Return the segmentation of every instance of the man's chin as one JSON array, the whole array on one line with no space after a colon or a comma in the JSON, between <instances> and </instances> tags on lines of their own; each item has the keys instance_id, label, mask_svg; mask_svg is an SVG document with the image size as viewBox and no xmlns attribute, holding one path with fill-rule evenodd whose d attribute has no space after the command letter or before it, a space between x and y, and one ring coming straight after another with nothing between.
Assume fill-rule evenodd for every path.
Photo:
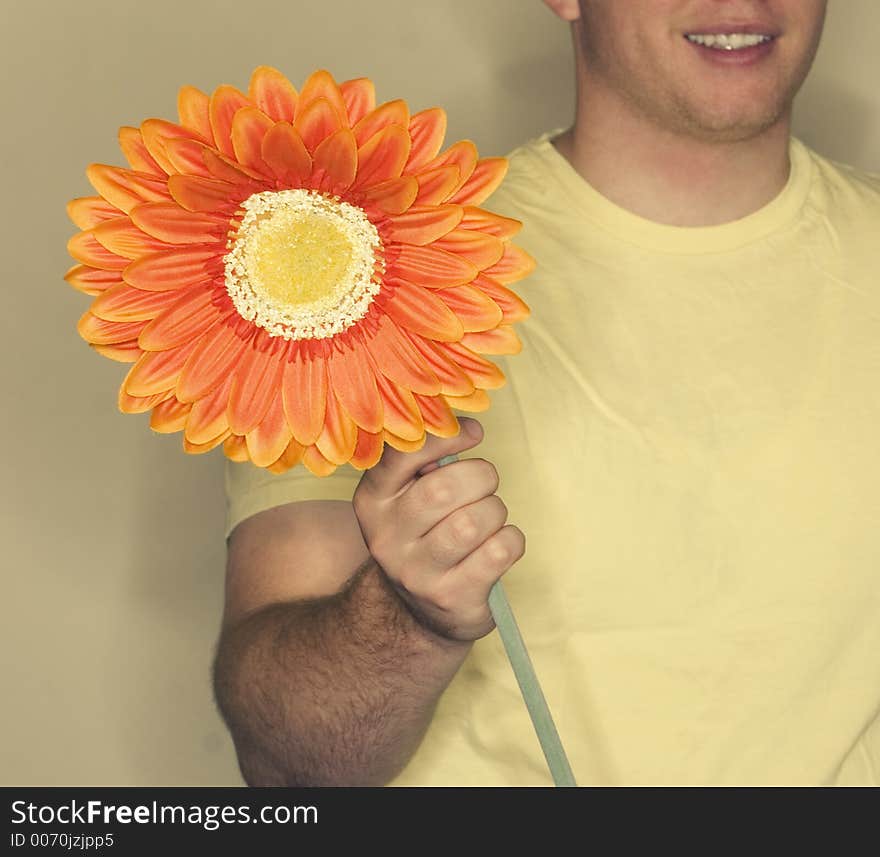
<instances>
[{"instance_id":1,"label":"man's chin","mask_svg":"<svg viewBox=\"0 0 880 857\"><path fill-rule=\"evenodd\" d=\"M768 133L786 120L787 112L775 112L768 114L743 116L724 116L705 114L683 116L680 131L686 135L708 143L733 143L748 142Z\"/></svg>"}]
</instances>

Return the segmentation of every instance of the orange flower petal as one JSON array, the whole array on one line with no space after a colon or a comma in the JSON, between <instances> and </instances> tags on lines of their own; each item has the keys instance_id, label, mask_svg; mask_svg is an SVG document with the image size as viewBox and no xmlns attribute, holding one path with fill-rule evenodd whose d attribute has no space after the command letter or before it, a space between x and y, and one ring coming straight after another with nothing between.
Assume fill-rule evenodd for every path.
<instances>
[{"instance_id":1,"label":"orange flower petal","mask_svg":"<svg viewBox=\"0 0 880 857\"><path fill-rule=\"evenodd\" d=\"M236 369L230 394L227 415L231 429L236 434L245 435L258 425L265 415L272 400L278 393L285 362L284 353L288 345L286 340L271 341L268 336L260 336L264 332L261 328L241 356Z\"/></svg>"},{"instance_id":2,"label":"orange flower petal","mask_svg":"<svg viewBox=\"0 0 880 857\"><path fill-rule=\"evenodd\" d=\"M424 445L426 437L423 433L420 437L414 440L406 440L386 430L383 436L385 442L393 448L399 451L407 453L414 452L420 450Z\"/></svg>"},{"instance_id":3,"label":"orange flower petal","mask_svg":"<svg viewBox=\"0 0 880 857\"><path fill-rule=\"evenodd\" d=\"M403 214L390 217L387 229L387 235L390 240L423 246L431 243L446 235L458 225L463 215L463 208L453 205L442 205L438 206L413 206Z\"/></svg>"},{"instance_id":4,"label":"orange flower petal","mask_svg":"<svg viewBox=\"0 0 880 857\"><path fill-rule=\"evenodd\" d=\"M278 123L268 131L262 143L261 156L273 171L277 179L288 187L300 187L309 177L312 170L312 160L297 130L287 123Z\"/></svg>"},{"instance_id":5,"label":"orange flower petal","mask_svg":"<svg viewBox=\"0 0 880 857\"><path fill-rule=\"evenodd\" d=\"M265 189L255 186L265 184L267 176L260 173L238 162L207 147L202 150L202 158L212 177L236 186L236 191L240 199L246 198L252 191Z\"/></svg>"},{"instance_id":6,"label":"orange flower petal","mask_svg":"<svg viewBox=\"0 0 880 857\"><path fill-rule=\"evenodd\" d=\"M452 231L442 238L435 242L435 247L456 254L470 261L476 268L481 270L490 267L498 262L504 254L504 244L500 239L488 234L459 228Z\"/></svg>"},{"instance_id":7,"label":"orange flower petal","mask_svg":"<svg viewBox=\"0 0 880 857\"><path fill-rule=\"evenodd\" d=\"M511 325L503 324L494 329L478 332L467 333L461 340L462 345L478 353L494 355L510 355L519 353L523 347L521 341Z\"/></svg>"},{"instance_id":8,"label":"orange flower petal","mask_svg":"<svg viewBox=\"0 0 880 857\"><path fill-rule=\"evenodd\" d=\"M183 401L195 401L207 395L223 383L227 378L231 379L232 373L249 341L241 338L233 324L227 319L211 328L201 339L182 369L176 389L177 398ZM237 314L230 317L237 318Z\"/></svg>"},{"instance_id":9,"label":"orange flower petal","mask_svg":"<svg viewBox=\"0 0 880 857\"><path fill-rule=\"evenodd\" d=\"M133 170L148 173L164 179L166 172L157 162L150 153L145 143L140 129L133 127L124 126L119 129L118 138L120 146L126 159Z\"/></svg>"},{"instance_id":10,"label":"orange flower petal","mask_svg":"<svg viewBox=\"0 0 880 857\"><path fill-rule=\"evenodd\" d=\"M222 310L217 301L217 289L196 287L184 291L175 302L165 309L142 330L138 341L141 348L148 351L157 351L176 347L191 339L200 337L204 333L218 320Z\"/></svg>"},{"instance_id":11,"label":"orange flower petal","mask_svg":"<svg viewBox=\"0 0 880 857\"><path fill-rule=\"evenodd\" d=\"M440 391L440 382L420 353L414 348L412 344L398 329L392 319L383 314L378 314L376 329L364 335L365 344L378 370L386 377L410 390L427 395L437 395Z\"/></svg>"},{"instance_id":12,"label":"orange flower petal","mask_svg":"<svg viewBox=\"0 0 880 857\"><path fill-rule=\"evenodd\" d=\"M319 98L308 105L297 117L294 123L294 127L300 135L308 151L313 152L321 142L341 128L343 125L339 115L325 98Z\"/></svg>"},{"instance_id":13,"label":"orange flower petal","mask_svg":"<svg viewBox=\"0 0 880 857\"><path fill-rule=\"evenodd\" d=\"M171 433L179 431L184 428L192 406L188 403L182 403L172 396L154 407L151 415L150 426L154 431L161 433Z\"/></svg>"},{"instance_id":14,"label":"orange flower petal","mask_svg":"<svg viewBox=\"0 0 880 857\"><path fill-rule=\"evenodd\" d=\"M457 436L460 430L460 426L457 419L446 401L441 396L427 397L416 394L415 399L423 417L425 429L436 436L447 438Z\"/></svg>"},{"instance_id":15,"label":"orange flower petal","mask_svg":"<svg viewBox=\"0 0 880 857\"><path fill-rule=\"evenodd\" d=\"M298 464L302 461L305 448L294 439L292 439L285 450L276 462L270 465L267 469L272 473L279 474L286 472L290 469Z\"/></svg>"},{"instance_id":16,"label":"orange flower petal","mask_svg":"<svg viewBox=\"0 0 880 857\"><path fill-rule=\"evenodd\" d=\"M419 192L419 184L413 176L401 176L403 177L388 180L366 189L361 193L360 198L365 206L374 206L384 213L391 215L400 214L406 211L414 202Z\"/></svg>"},{"instance_id":17,"label":"orange flower petal","mask_svg":"<svg viewBox=\"0 0 880 857\"><path fill-rule=\"evenodd\" d=\"M434 246L424 246L402 245L389 267L389 275L396 275L410 282L414 282L429 288L445 288L470 283L479 273L478 269L468 260Z\"/></svg>"},{"instance_id":18,"label":"orange flower petal","mask_svg":"<svg viewBox=\"0 0 880 857\"><path fill-rule=\"evenodd\" d=\"M411 441L416 441L424 436L424 424L422 416L412 392L380 374L376 376L378 389L383 402L383 419L385 430L397 437Z\"/></svg>"},{"instance_id":19,"label":"orange flower petal","mask_svg":"<svg viewBox=\"0 0 880 857\"><path fill-rule=\"evenodd\" d=\"M459 180L455 190L462 186L473 173L478 161L478 152L474 143L469 140L460 140L426 164L422 171L428 171L441 166L455 165L459 172Z\"/></svg>"},{"instance_id":20,"label":"orange flower petal","mask_svg":"<svg viewBox=\"0 0 880 857\"><path fill-rule=\"evenodd\" d=\"M459 319L465 332L482 331L496 327L502 320L502 311L494 302L478 289L464 285L453 288L440 290L435 292Z\"/></svg>"},{"instance_id":21,"label":"orange flower petal","mask_svg":"<svg viewBox=\"0 0 880 857\"><path fill-rule=\"evenodd\" d=\"M373 467L380 459L384 448L383 432L371 433L359 428L357 442L350 463L355 467L363 470Z\"/></svg>"},{"instance_id":22,"label":"orange flower petal","mask_svg":"<svg viewBox=\"0 0 880 857\"><path fill-rule=\"evenodd\" d=\"M179 89L177 100L177 106L180 125L196 133L204 142L209 144L213 143L213 133L210 120L210 99L208 95L195 87L188 85Z\"/></svg>"},{"instance_id":23,"label":"orange flower petal","mask_svg":"<svg viewBox=\"0 0 880 857\"><path fill-rule=\"evenodd\" d=\"M194 340L174 349L145 353L129 371L123 382L125 392L132 396L148 396L173 389L182 367L198 341Z\"/></svg>"},{"instance_id":24,"label":"orange flower petal","mask_svg":"<svg viewBox=\"0 0 880 857\"><path fill-rule=\"evenodd\" d=\"M399 177L409 156L411 141L406 129L398 125L390 125L374 135L358 148L358 162L357 177L354 184L354 188L361 188Z\"/></svg>"},{"instance_id":25,"label":"orange flower petal","mask_svg":"<svg viewBox=\"0 0 880 857\"><path fill-rule=\"evenodd\" d=\"M75 259L85 265L107 271L120 271L130 264L130 261L111 252L98 242L90 232L80 232L70 238L67 244L67 251Z\"/></svg>"},{"instance_id":26,"label":"orange flower petal","mask_svg":"<svg viewBox=\"0 0 880 857\"><path fill-rule=\"evenodd\" d=\"M507 158L495 158L480 159L473 172L461 188L453 196L449 201L461 204L478 204L491 195L498 187L506 174L508 165Z\"/></svg>"},{"instance_id":27,"label":"orange flower petal","mask_svg":"<svg viewBox=\"0 0 880 857\"><path fill-rule=\"evenodd\" d=\"M259 173L266 175L270 173L270 169L262 157L262 142L269 130L274 126L274 122L261 110L250 107L239 109L234 116L231 135L236 159L239 163Z\"/></svg>"},{"instance_id":28,"label":"orange flower petal","mask_svg":"<svg viewBox=\"0 0 880 857\"><path fill-rule=\"evenodd\" d=\"M87 230L106 220L117 218L122 215L121 210L112 205L101 197L93 196L74 199L67 203L67 212L69 217L80 230Z\"/></svg>"},{"instance_id":29,"label":"orange flower petal","mask_svg":"<svg viewBox=\"0 0 880 857\"><path fill-rule=\"evenodd\" d=\"M324 100L341 123L342 117L346 116L346 105L341 92L332 75L326 70L321 69L314 72L306 79L300 92L297 105L294 125L305 114L314 103ZM309 146L310 150L314 147Z\"/></svg>"},{"instance_id":30,"label":"orange flower petal","mask_svg":"<svg viewBox=\"0 0 880 857\"><path fill-rule=\"evenodd\" d=\"M90 344L90 348L110 359L118 362L127 363L135 363L143 353L137 345L136 339L131 341L120 343L104 345Z\"/></svg>"},{"instance_id":31,"label":"orange flower petal","mask_svg":"<svg viewBox=\"0 0 880 857\"><path fill-rule=\"evenodd\" d=\"M168 188L173 199L184 208L193 212L221 212L231 214L242 199L242 195L237 186L232 183L215 179L189 175L173 175L168 178Z\"/></svg>"},{"instance_id":32,"label":"orange flower petal","mask_svg":"<svg viewBox=\"0 0 880 857\"><path fill-rule=\"evenodd\" d=\"M118 394L118 405L119 409L122 413L133 414L144 413L150 410L161 402L173 397L173 391L168 390L157 394L145 397L137 397L131 396L125 392L124 387L120 387Z\"/></svg>"},{"instance_id":33,"label":"orange flower petal","mask_svg":"<svg viewBox=\"0 0 880 857\"><path fill-rule=\"evenodd\" d=\"M277 69L267 66L258 66L252 74L249 86L249 97L261 111L275 121L293 122L298 96L297 91L291 82Z\"/></svg>"},{"instance_id":34,"label":"orange flower petal","mask_svg":"<svg viewBox=\"0 0 880 857\"><path fill-rule=\"evenodd\" d=\"M414 172L420 169L437 155L443 142L447 126L447 113L441 108L435 107L415 113L410 120L408 129L412 140L412 147L410 156L405 168L406 172Z\"/></svg>"},{"instance_id":35,"label":"orange flower petal","mask_svg":"<svg viewBox=\"0 0 880 857\"><path fill-rule=\"evenodd\" d=\"M233 120L236 111L243 107L250 106L250 102L245 95L236 88L229 85L221 85L215 89L210 99L209 112L210 125L212 129L214 146L221 152L229 157L234 158L235 154L231 136Z\"/></svg>"},{"instance_id":36,"label":"orange flower petal","mask_svg":"<svg viewBox=\"0 0 880 857\"><path fill-rule=\"evenodd\" d=\"M493 363L484 359L459 343L448 343L445 347L451 357L473 381L476 387L480 389L497 389L504 385L505 377L501 369Z\"/></svg>"},{"instance_id":37,"label":"orange flower petal","mask_svg":"<svg viewBox=\"0 0 880 857\"><path fill-rule=\"evenodd\" d=\"M169 249L168 245L152 236L146 234L133 224L129 217L121 217L106 221L97 226L91 231L96 240L112 253L131 260L148 253Z\"/></svg>"},{"instance_id":38,"label":"orange flower petal","mask_svg":"<svg viewBox=\"0 0 880 857\"><path fill-rule=\"evenodd\" d=\"M143 289L154 291L161 291L180 288L210 279L213 272L209 264L217 260L217 250L215 245L192 245L182 249L173 249L146 255L129 263L123 273L123 279L130 285Z\"/></svg>"},{"instance_id":39,"label":"orange flower petal","mask_svg":"<svg viewBox=\"0 0 880 857\"><path fill-rule=\"evenodd\" d=\"M491 278L481 273L473 282L474 287L478 288L494 301L502 310L504 323L509 323L521 321L529 317L530 309L520 297Z\"/></svg>"},{"instance_id":40,"label":"orange flower petal","mask_svg":"<svg viewBox=\"0 0 880 857\"><path fill-rule=\"evenodd\" d=\"M84 265L74 265L65 273L64 278L71 286L80 291L90 295L98 295L122 282L120 270L106 270Z\"/></svg>"},{"instance_id":41,"label":"orange flower petal","mask_svg":"<svg viewBox=\"0 0 880 857\"><path fill-rule=\"evenodd\" d=\"M467 205L463 207L464 214L459 228L479 231L493 235L503 240L507 240L519 232L522 227L521 221L490 212L476 206Z\"/></svg>"},{"instance_id":42,"label":"orange flower petal","mask_svg":"<svg viewBox=\"0 0 880 857\"><path fill-rule=\"evenodd\" d=\"M184 436L182 445L185 451L190 454L203 454L217 447L231 437L231 431L227 430L212 440L204 444L197 445L190 443Z\"/></svg>"},{"instance_id":43,"label":"orange flower petal","mask_svg":"<svg viewBox=\"0 0 880 857\"><path fill-rule=\"evenodd\" d=\"M228 374L223 382L213 389L205 396L194 401L184 428L185 438L190 442L197 445L206 443L229 429L228 420L226 414L232 382L232 374Z\"/></svg>"},{"instance_id":44,"label":"orange flower petal","mask_svg":"<svg viewBox=\"0 0 880 857\"><path fill-rule=\"evenodd\" d=\"M130 215L131 221L142 231L162 241L175 245L184 245L206 243L223 240L229 231L229 219L208 213L190 212L173 202L167 203L144 203L132 209Z\"/></svg>"},{"instance_id":45,"label":"orange flower petal","mask_svg":"<svg viewBox=\"0 0 880 857\"><path fill-rule=\"evenodd\" d=\"M308 349L300 347L294 350L293 357L286 363L282 383L282 394L285 413L297 441L304 446L309 446L314 443L323 428L328 390L327 370L323 357L309 353Z\"/></svg>"},{"instance_id":46,"label":"orange flower petal","mask_svg":"<svg viewBox=\"0 0 880 857\"><path fill-rule=\"evenodd\" d=\"M330 462L323 456L315 445L311 445L304 450L302 462L312 474L321 477L325 477L330 475L336 470L336 466Z\"/></svg>"},{"instance_id":47,"label":"orange flower petal","mask_svg":"<svg viewBox=\"0 0 880 857\"><path fill-rule=\"evenodd\" d=\"M512 244L506 244L503 256L499 262L484 271L486 275L503 284L515 282L525 277L533 271L536 265L535 260L524 249Z\"/></svg>"},{"instance_id":48,"label":"orange flower petal","mask_svg":"<svg viewBox=\"0 0 880 857\"><path fill-rule=\"evenodd\" d=\"M223 443L224 453L232 461L243 463L249 461L245 437L237 435L230 435Z\"/></svg>"},{"instance_id":49,"label":"orange flower petal","mask_svg":"<svg viewBox=\"0 0 880 857\"><path fill-rule=\"evenodd\" d=\"M347 110L349 125L353 126L358 122L368 113L375 109L375 88L373 82L368 78L357 78L340 83L339 87Z\"/></svg>"},{"instance_id":50,"label":"orange flower petal","mask_svg":"<svg viewBox=\"0 0 880 857\"><path fill-rule=\"evenodd\" d=\"M320 189L338 193L342 193L352 185L358 170L358 155L354 135L350 129L342 128L334 133L317 146L314 152L314 169L320 173L313 174L311 183ZM321 183L326 180L326 187Z\"/></svg>"},{"instance_id":51,"label":"orange flower petal","mask_svg":"<svg viewBox=\"0 0 880 857\"><path fill-rule=\"evenodd\" d=\"M124 322L141 321L148 321L154 318L177 299L176 293L172 291L157 292L140 290L123 283L119 283L109 288L98 296L90 308L91 313L108 321Z\"/></svg>"},{"instance_id":52,"label":"orange flower petal","mask_svg":"<svg viewBox=\"0 0 880 857\"><path fill-rule=\"evenodd\" d=\"M405 331L405 335L424 358L440 381L442 394L460 396L470 395L476 388L471 380L456 363L447 356L442 347L427 339L415 333Z\"/></svg>"},{"instance_id":53,"label":"orange flower petal","mask_svg":"<svg viewBox=\"0 0 880 857\"><path fill-rule=\"evenodd\" d=\"M292 438L292 433L283 411L281 396L276 394L272 399L265 415L257 427L246 434L246 443L251 461L258 466L265 467L274 463L285 451Z\"/></svg>"},{"instance_id":54,"label":"orange flower petal","mask_svg":"<svg viewBox=\"0 0 880 857\"><path fill-rule=\"evenodd\" d=\"M138 322L124 323L108 321L95 316L90 311L86 311L81 317L77 325L77 331L84 340L90 343L103 345L121 343L136 339L146 322Z\"/></svg>"},{"instance_id":55,"label":"orange flower petal","mask_svg":"<svg viewBox=\"0 0 880 857\"><path fill-rule=\"evenodd\" d=\"M363 343L360 337L351 336L347 342L341 337L331 350L328 362L329 376L332 388L345 410L359 427L369 432L379 432L382 427L382 404L378 393L374 372L362 355Z\"/></svg>"},{"instance_id":56,"label":"orange flower petal","mask_svg":"<svg viewBox=\"0 0 880 857\"><path fill-rule=\"evenodd\" d=\"M199 176L205 178L214 178L205 161L203 153L210 148L196 139L168 139L164 144L164 149L169 161L173 165L172 173Z\"/></svg>"},{"instance_id":57,"label":"orange flower petal","mask_svg":"<svg viewBox=\"0 0 880 857\"><path fill-rule=\"evenodd\" d=\"M415 176L418 182L418 193L415 201L421 205L439 205L447 199L461 183L459 169L455 164L426 169Z\"/></svg>"},{"instance_id":58,"label":"orange flower petal","mask_svg":"<svg viewBox=\"0 0 880 857\"><path fill-rule=\"evenodd\" d=\"M170 195L166 182L153 176L103 164L91 164L86 171L89 181L102 197L126 214L136 205L143 202L168 200Z\"/></svg>"},{"instance_id":59,"label":"orange flower petal","mask_svg":"<svg viewBox=\"0 0 880 857\"><path fill-rule=\"evenodd\" d=\"M476 389L473 394L463 397L443 396L450 407L467 412L482 412L489 408L491 403L488 394L482 389Z\"/></svg>"},{"instance_id":60,"label":"orange flower petal","mask_svg":"<svg viewBox=\"0 0 880 857\"><path fill-rule=\"evenodd\" d=\"M341 404L336 396L332 392L327 396L325 421L322 431L315 443L320 453L332 464L339 465L347 463L354 452L357 441L357 427L354 421Z\"/></svg>"},{"instance_id":61,"label":"orange flower petal","mask_svg":"<svg viewBox=\"0 0 880 857\"><path fill-rule=\"evenodd\" d=\"M431 291L401 280L393 280L388 284L395 286L383 306L384 311L399 325L407 330L438 341L459 341L464 332L461 322L442 300L433 295Z\"/></svg>"},{"instance_id":62,"label":"orange flower petal","mask_svg":"<svg viewBox=\"0 0 880 857\"><path fill-rule=\"evenodd\" d=\"M187 139L198 139L198 135L179 125L161 119L151 118L142 122L140 129L144 143L149 152L162 169L165 174L171 174L177 171L174 164L166 151L166 144L169 140L182 138Z\"/></svg>"},{"instance_id":63,"label":"orange flower petal","mask_svg":"<svg viewBox=\"0 0 880 857\"><path fill-rule=\"evenodd\" d=\"M405 101L399 99L386 102L371 111L363 117L352 127L359 147L364 145L368 140L387 127L394 125L407 129L409 125L410 117L409 108Z\"/></svg>"}]
</instances>

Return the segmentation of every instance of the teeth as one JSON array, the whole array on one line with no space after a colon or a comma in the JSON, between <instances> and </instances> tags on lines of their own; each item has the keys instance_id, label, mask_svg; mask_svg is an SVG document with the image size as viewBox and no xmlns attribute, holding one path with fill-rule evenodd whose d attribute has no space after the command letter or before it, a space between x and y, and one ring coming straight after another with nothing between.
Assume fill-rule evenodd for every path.
<instances>
[{"instance_id":1,"label":"teeth","mask_svg":"<svg viewBox=\"0 0 880 857\"><path fill-rule=\"evenodd\" d=\"M718 50L732 51L754 46L771 40L770 35L734 33L735 34L687 34L686 38L691 42Z\"/></svg>"}]
</instances>

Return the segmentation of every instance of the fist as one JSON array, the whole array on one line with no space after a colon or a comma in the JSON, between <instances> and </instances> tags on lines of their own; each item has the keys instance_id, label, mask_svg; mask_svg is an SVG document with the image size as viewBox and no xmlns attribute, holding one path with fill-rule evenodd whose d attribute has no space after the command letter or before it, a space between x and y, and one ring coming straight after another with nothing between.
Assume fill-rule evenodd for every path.
<instances>
[{"instance_id":1,"label":"fist","mask_svg":"<svg viewBox=\"0 0 880 857\"><path fill-rule=\"evenodd\" d=\"M429 434L421 451L402 453L387 446L379 463L363 474L353 497L354 510L369 551L403 601L420 623L446 638L469 642L487 634L495 627L487 602L492 585L525 553L525 535L515 526L507 523L508 510L496 493L500 480L493 464L477 457L439 466L438 459L476 447L483 438L482 426L474 419L460 418L461 432L454 438L440 438Z\"/></svg>"}]
</instances>

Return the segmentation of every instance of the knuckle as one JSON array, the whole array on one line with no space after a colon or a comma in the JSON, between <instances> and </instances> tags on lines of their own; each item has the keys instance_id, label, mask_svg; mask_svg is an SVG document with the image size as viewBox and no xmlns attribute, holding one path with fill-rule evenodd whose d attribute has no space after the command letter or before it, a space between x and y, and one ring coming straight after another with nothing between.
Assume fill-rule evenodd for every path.
<instances>
[{"instance_id":1,"label":"knuckle","mask_svg":"<svg viewBox=\"0 0 880 857\"><path fill-rule=\"evenodd\" d=\"M492 564L496 567L503 567L508 563L511 555L508 547L501 538L494 537L486 543L486 551Z\"/></svg>"},{"instance_id":2,"label":"knuckle","mask_svg":"<svg viewBox=\"0 0 880 857\"><path fill-rule=\"evenodd\" d=\"M479 530L475 514L469 510L460 510L453 518L451 522L451 531L456 543L462 546L469 546L478 538Z\"/></svg>"},{"instance_id":3,"label":"knuckle","mask_svg":"<svg viewBox=\"0 0 880 857\"><path fill-rule=\"evenodd\" d=\"M443 507L449 505L453 498L453 492L451 482L446 478L441 478L436 470L437 475L433 479L425 480L427 483L424 487L424 500L428 506L437 507Z\"/></svg>"},{"instance_id":4,"label":"knuckle","mask_svg":"<svg viewBox=\"0 0 880 857\"><path fill-rule=\"evenodd\" d=\"M511 524L500 529L486 544L486 551L490 560L496 568L504 568L512 564L523 556L525 548L525 539L523 533L516 527Z\"/></svg>"}]
</instances>

